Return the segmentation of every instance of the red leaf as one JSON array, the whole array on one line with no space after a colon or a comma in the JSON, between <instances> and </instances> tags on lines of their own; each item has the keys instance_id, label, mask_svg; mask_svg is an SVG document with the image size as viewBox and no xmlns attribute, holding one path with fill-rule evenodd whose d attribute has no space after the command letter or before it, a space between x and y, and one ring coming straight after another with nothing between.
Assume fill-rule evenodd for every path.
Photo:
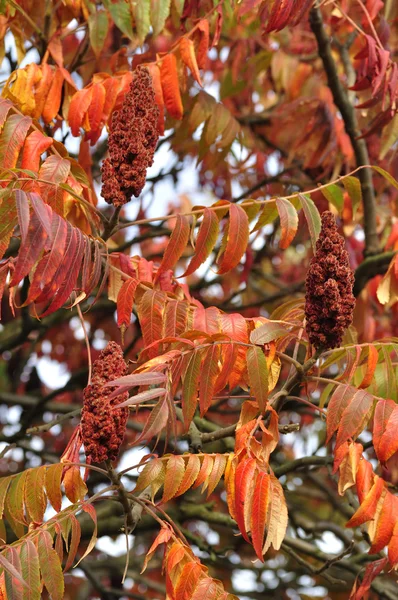
<instances>
[{"instance_id":1,"label":"red leaf","mask_svg":"<svg viewBox=\"0 0 398 600\"><path fill-rule=\"evenodd\" d=\"M47 234L41 224L35 213L33 213L29 225L27 236L25 242L22 243L19 251L14 273L9 285L11 287L16 286L24 277L30 273L33 266L39 258L47 238Z\"/></svg>"},{"instance_id":2,"label":"red leaf","mask_svg":"<svg viewBox=\"0 0 398 600\"><path fill-rule=\"evenodd\" d=\"M381 572L385 567L387 563L387 558L383 558L368 564L366 567L364 576L361 584L357 590L356 583L355 583L353 591L350 596L350 600L362 600L366 597L366 593L370 590L371 585L373 581Z\"/></svg>"},{"instance_id":3,"label":"red leaf","mask_svg":"<svg viewBox=\"0 0 398 600\"><path fill-rule=\"evenodd\" d=\"M218 274L223 274L231 270L236 267L244 254L246 250L249 239L249 221L246 212L238 205L234 204L230 204L229 209L229 220L226 231L224 235L225 245L223 249L224 243L222 245L223 255L218 257L219 261L219 267Z\"/></svg>"},{"instance_id":4,"label":"red leaf","mask_svg":"<svg viewBox=\"0 0 398 600\"><path fill-rule=\"evenodd\" d=\"M130 278L123 284L118 294L117 301L117 323L119 328L123 326L126 328L130 325L131 316L133 307L135 292L139 282L137 279Z\"/></svg>"},{"instance_id":5,"label":"red leaf","mask_svg":"<svg viewBox=\"0 0 398 600\"><path fill-rule=\"evenodd\" d=\"M52 225L51 248L49 252L40 260L33 275L33 279L30 286L26 304L33 302L40 296L46 287L51 281L60 265L62 261L68 233L71 234L72 229L69 224L69 230L66 222L55 213L52 214Z\"/></svg>"},{"instance_id":6,"label":"red leaf","mask_svg":"<svg viewBox=\"0 0 398 600\"><path fill-rule=\"evenodd\" d=\"M180 93L176 59L175 55L170 53L165 56L161 59L160 73L164 102L167 109L171 116L175 119L181 120L183 115L183 107Z\"/></svg>"}]
</instances>

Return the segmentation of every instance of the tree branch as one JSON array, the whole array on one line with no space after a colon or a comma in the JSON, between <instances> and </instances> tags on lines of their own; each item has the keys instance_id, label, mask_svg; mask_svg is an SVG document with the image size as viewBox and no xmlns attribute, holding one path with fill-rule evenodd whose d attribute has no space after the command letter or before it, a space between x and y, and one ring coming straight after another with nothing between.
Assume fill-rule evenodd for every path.
<instances>
[{"instance_id":1,"label":"tree branch","mask_svg":"<svg viewBox=\"0 0 398 600\"><path fill-rule=\"evenodd\" d=\"M364 139L358 139L361 134L358 126L354 108L350 102L347 93L343 87L338 74L337 67L332 54L330 38L324 27L320 8L313 8L310 13L310 25L316 39L320 56L327 76L328 84L333 96L334 102L340 112L354 151L357 167L369 164L369 157L366 143ZM358 175L361 183L364 215L365 256L378 254L380 250L376 222L376 205L371 170L367 168L360 170Z\"/></svg>"}]
</instances>

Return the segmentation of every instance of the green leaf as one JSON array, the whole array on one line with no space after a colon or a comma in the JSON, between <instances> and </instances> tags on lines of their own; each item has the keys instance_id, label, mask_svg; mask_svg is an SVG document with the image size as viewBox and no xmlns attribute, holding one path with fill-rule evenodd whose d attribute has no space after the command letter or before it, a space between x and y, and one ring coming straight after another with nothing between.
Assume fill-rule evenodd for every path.
<instances>
[{"instance_id":1,"label":"green leaf","mask_svg":"<svg viewBox=\"0 0 398 600\"><path fill-rule=\"evenodd\" d=\"M149 32L150 26L150 0L140 0L132 3L132 7L134 16L135 25L137 33L139 43L142 45L145 39Z\"/></svg>"},{"instance_id":2,"label":"green leaf","mask_svg":"<svg viewBox=\"0 0 398 600\"><path fill-rule=\"evenodd\" d=\"M306 218L310 234L312 246L315 254L316 248L316 244L321 228L321 220L318 209L312 200L309 194L299 194L300 199L304 214Z\"/></svg>"},{"instance_id":3,"label":"green leaf","mask_svg":"<svg viewBox=\"0 0 398 600\"><path fill-rule=\"evenodd\" d=\"M280 248L285 249L289 246L296 234L298 226L298 217L296 209L290 201L284 198L276 198L276 206L279 214L281 225L281 230Z\"/></svg>"},{"instance_id":4,"label":"green leaf","mask_svg":"<svg viewBox=\"0 0 398 600\"><path fill-rule=\"evenodd\" d=\"M40 600L41 596L40 573L39 559L37 550L35 544L28 537L21 546L20 555L22 570L22 576L28 587L23 589L23 600Z\"/></svg>"},{"instance_id":5,"label":"green leaf","mask_svg":"<svg viewBox=\"0 0 398 600\"><path fill-rule=\"evenodd\" d=\"M106 8L109 12L115 24L126 36L132 40L134 36L132 28L132 16L130 10L130 4L123 1L118 1L117 3L113 4L111 0L104 0L104 4Z\"/></svg>"},{"instance_id":6,"label":"green leaf","mask_svg":"<svg viewBox=\"0 0 398 600\"><path fill-rule=\"evenodd\" d=\"M56 552L53 548L53 540L49 532L44 530L40 530L38 538L38 547L40 567L44 584L51 596L51 600L62 600L64 595L64 581L61 564L58 556Z\"/></svg>"},{"instance_id":7,"label":"green leaf","mask_svg":"<svg viewBox=\"0 0 398 600\"><path fill-rule=\"evenodd\" d=\"M251 392L254 396L259 406L261 412L264 412L267 404L268 392L268 368L266 358L261 348L257 346L249 348L247 352L247 362L248 374Z\"/></svg>"},{"instance_id":8,"label":"green leaf","mask_svg":"<svg viewBox=\"0 0 398 600\"><path fill-rule=\"evenodd\" d=\"M379 173L381 175L394 187L398 189L398 182L392 175L382 168L377 166L372 166L372 169Z\"/></svg>"},{"instance_id":9,"label":"green leaf","mask_svg":"<svg viewBox=\"0 0 398 600\"><path fill-rule=\"evenodd\" d=\"M362 191L361 184L358 178L353 176L346 176L342 181L343 185L351 200L352 206L353 216L355 216L358 207L362 202Z\"/></svg>"},{"instance_id":10,"label":"green leaf","mask_svg":"<svg viewBox=\"0 0 398 600\"><path fill-rule=\"evenodd\" d=\"M158 35L163 29L167 18L170 12L170 8L171 0L151 0L151 22L154 36Z\"/></svg>"},{"instance_id":11,"label":"green leaf","mask_svg":"<svg viewBox=\"0 0 398 600\"><path fill-rule=\"evenodd\" d=\"M255 232L268 224L272 223L278 217L278 213L275 200L270 200L265 203L261 211L258 219L254 227L251 232Z\"/></svg>"},{"instance_id":12,"label":"green leaf","mask_svg":"<svg viewBox=\"0 0 398 600\"><path fill-rule=\"evenodd\" d=\"M195 350L190 359L183 379L182 400L182 406L184 418L184 425L186 431L194 416L198 400L198 394L199 380L201 373L202 351L198 350Z\"/></svg>"},{"instance_id":13,"label":"green leaf","mask_svg":"<svg viewBox=\"0 0 398 600\"><path fill-rule=\"evenodd\" d=\"M89 17L88 22L90 41L91 46L97 59L101 53L104 46L108 31L109 23L108 15L104 10L99 10L92 13Z\"/></svg>"},{"instance_id":14,"label":"green leaf","mask_svg":"<svg viewBox=\"0 0 398 600\"><path fill-rule=\"evenodd\" d=\"M342 213L344 206L344 200L343 193L340 187L335 184L331 184L326 187L320 188L322 193L328 201L330 203L335 207L340 214Z\"/></svg>"}]
</instances>

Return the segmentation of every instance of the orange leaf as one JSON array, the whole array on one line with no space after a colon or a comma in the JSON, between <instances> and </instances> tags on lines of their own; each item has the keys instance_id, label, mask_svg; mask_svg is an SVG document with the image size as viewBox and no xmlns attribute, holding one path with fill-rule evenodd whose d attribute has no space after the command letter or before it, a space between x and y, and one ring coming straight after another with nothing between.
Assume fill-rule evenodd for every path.
<instances>
[{"instance_id":1,"label":"orange leaf","mask_svg":"<svg viewBox=\"0 0 398 600\"><path fill-rule=\"evenodd\" d=\"M149 561L159 545L165 543L167 543L170 539L172 534L170 530L167 526L163 526L154 541L147 553L141 573L143 573L145 570Z\"/></svg>"},{"instance_id":2,"label":"orange leaf","mask_svg":"<svg viewBox=\"0 0 398 600\"><path fill-rule=\"evenodd\" d=\"M45 482L46 492L49 500L53 508L58 512L61 510L62 498L61 489L61 481L64 465L61 463L53 465L49 466L46 469Z\"/></svg>"},{"instance_id":3,"label":"orange leaf","mask_svg":"<svg viewBox=\"0 0 398 600\"><path fill-rule=\"evenodd\" d=\"M181 120L183 116L183 107L180 93L176 58L174 54L168 54L161 59L160 73L162 89L164 101L166 107L171 116L175 119Z\"/></svg>"},{"instance_id":4,"label":"orange leaf","mask_svg":"<svg viewBox=\"0 0 398 600\"><path fill-rule=\"evenodd\" d=\"M48 531L39 530L38 535L38 550L41 574L44 584L53 600L62 600L64 593L64 580L61 566L58 555L52 547L53 543L52 537Z\"/></svg>"},{"instance_id":5,"label":"orange leaf","mask_svg":"<svg viewBox=\"0 0 398 600\"><path fill-rule=\"evenodd\" d=\"M384 489L385 484L383 479L375 475L375 482L356 512L346 524L345 526L350 528L352 527L356 527L374 518L378 501Z\"/></svg>"},{"instance_id":6,"label":"orange leaf","mask_svg":"<svg viewBox=\"0 0 398 600\"><path fill-rule=\"evenodd\" d=\"M198 562L191 561L184 565L175 588L175 600L191 600L194 590L196 587L199 579L203 572L203 568Z\"/></svg>"},{"instance_id":7,"label":"orange leaf","mask_svg":"<svg viewBox=\"0 0 398 600\"><path fill-rule=\"evenodd\" d=\"M87 111L87 116L90 130L88 135L85 137L90 138L92 145L100 135L102 127L101 125L106 97L106 91L104 86L101 82L92 86L92 96L90 105Z\"/></svg>"},{"instance_id":8,"label":"orange leaf","mask_svg":"<svg viewBox=\"0 0 398 600\"><path fill-rule=\"evenodd\" d=\"M368 552L371 554L376 554L382 550L387 545L388 545L393 534L394 526L397 520L397 515L396 511L398 507L398 500L387 490L378 520L376 524L376 534L372 541L372 545Z\"/></svg>"},{"instance_id":9,"label":"orange leaf","mask_svg":"<svg viewBox=\"0 0 398 600\"><path fill-rule=\"evenodd\" d=\"M52 79L49 91L44 104L41 116L46 124L51 123L58 113L60 108L62 92L62 89L64 81L64 77L63 72L59 69L57 69Z\"/></svg>"},{"instance_id":10,"label":"orange leaf","mask_svg":"<svg viewBox=\"0 0 398 600\"><path fill-rule=\"evenodd\" d=\"M193 76L199 85L202 86L199 70L195 54L195 50L193 41L183 36L180 41L179 46L180 51L182 60L184 63L190 70Z\"/></svg>"},{"instance_id":11,"label":"orange leaf","mask_svg":"<svg viewBox=\"0 0 398 600\"><path fill-rule=\"evenodd\" d=\"M38 130L35 130L26 138L22 155L21 168L35 171L39 171L40 159L40 155L44 152L53 144L53 138L46 136Z\"/></svg>"},{"instance_id":12,"label":"orange leaf","mask_svg":"<svg viewBox=\"0 0 398 600\"><path fill-rule=\"evenodd\" d=\"M160 70L157 64L153 63L148 63L146 66L150 73L152 78L152 83L155 95L155 99L159 109L158 130L160 136L164 136L164 101L161 81Z\"/></svg>"},{"instance_id":13,"label":"orange leaf","mask_svg":"<svg viewBox=\"0 0 398 600\"><path fill-rule=\"evenodd\" d=\"M217 241L219 229L219 222L215 212L206 207L203 214L203 220L199 228L198 234L196 242L194 255L183 276L185 277L191 274L198 269L201 264L208 258L214 247Z\"/></svg>"},{"instance_id":14,"label":"orange leaf","mask_svg":"<svg viewBox=\"0 0 398 600\"><path fill-rule=\"evenodd\" d=\"M91 87L80 90L74 94L70 103L68 115L68 120L71 130L73 136L80 136L80 128L83 126L83 122L92 100L93 88Z\"/></svg>"},{"instance_id":15,"label":"orange leaf","mask_svg":"<svg viewBox=\"0 0 398 600\"><path fill-rule=\"evenodd\" d=\"M378 351L372 343L369 347L369 352L367 362L367 367L366 372L363 379L361 383L358 387L359 389L363 388L367 388L372 382L378 360Z\"/></svg>"},{"instance_id":16,"label":"orange leaf","mask_svg":"<svg viewBox=\"0 0 398 600\"><path fill-rule=\"evenodd\" d=\"M263 471L259 471L254 488L253 502L251 518L251 529L252 541L255 552L260 561L264 562L262 549L266 523L267 523L268 508L270 499L270 475Z\"/></svg>"},{"instance_id":17,"label":"orange leaf","mask_svg":"<svg viewBox=\"0 0 398 600\"><path fill-rule=\"evenodd\" d=\"M206 351L203 363L201 376L199 384L199 398L200 416L203 417L206 413L210 406L213 398L216 381L221 367L219 363L221 352L220 346L212 343Z\"/></svg>"},{"instance_id":18,"label":"orange leaf","mask_svg":"<svg viewBox=\"0 0 398 600\"><path fill-rule=\"evenodd\" d=\"M67 466L64 474L63 481L65 489L65 493L68 499L73 503L83 499L87 492L87 487L82 478L80 472L80 467L76 466Z\"/></svg>"},{"instance_id":19,"label":"orange leaf","mask_svg":"<svg viewBox=\"0 0 398 600\"><path fill-rule=\"evenodd\" d=\"M267 526L267 535L263 549L263 554L265 554L270 547L272 545L275 550L279 550L285 535L288 521L288 516L286 502L284 496L282 487L277 478L271 473L270 476L270 507Z\"/></svg>"},{"instance_id":20,"label":"orange leaf","mask_svg":"<svg viewBox=\"0 0 398 600\"><path fill-rule=\"evenodd\" d=\"M236 521L244 539L249 543L249 540L246 529L245 520L245 512L247 509L247 503L249 496L249 490L253 485L253 478L257 467L255 459L246 457L237 466L235 477L235 507Z\"/></svg>"},{"instance_id":21,"label":"orange leaf","mask_svg":"<svg viewBox=\"0 0 398 600\"><path fill-rule=\"evenodd\" d=\"M374 476L372 466L366 459L362 459L359 463L356 476L356 483L357 493L360 505L370 490L372 486Z\"/></svg>"},{"instance_id":22,"label":"orange leaf","mask_svg":"<svg viewBox=\"0 0 398 600\"><path fill-rule=\"evenodd\" d=\"M212 470L213 466L213 458L205 453L201 467L195 483L193 486L193 489L200 486L202 483L206 482Z\"/></svg>"},{"instance_id":23,"label":"orange leaf","mask_svg":"<svg viewBox=\"0 0 398 600\"><path fill-rule=\"evenodd\" d=\"M163 496L161 502L165 503L175 496L180 486L184 476L185 468L185 462L182 456L178 455L171 455L167 461L164 487Z\"/></svg>"},{"instance_id":24,"label":"orange leaf","mask_svg":"<svg viewBox=\"0 0 398 600\"><path fill-rule=\"evenodd\" d=\"M395 406L388 419L385 430L380 440L380 444L378 445L377 454L379 461L384 464L391 457L398 451L398 437L397 433L398 429L398 405Z\"/></svg>"},{"instance_id":25,"label":"orange leaf","mask_svg":"<svg viewBox=\"0 0 398 600\"><path fill-rule=\"evenodd\" d=\"M201 467L200 461L199 457L195 454L191 454L189 457L183 478L175 496L178 496L183 494L192 486L198 475Z\"/></svg>"},{"instance_id":26,"label":"orange leaf","mask_svg":"<svg viewBox=\"0 0 398 600\"><path fill-rule=\"evenodd\" d=\"M199 69L203 69L206 67L207 59L207 55L209 44L209 22L205 19L201 19L196 26L196 30L199 34L199 41L198 43L196 57L197 55L197 62ZM198 37L196 34L195 39Z\"/></svg>"},{"instance_id":27,"label":"orange leaf","mask_svg":"<svg viewBox=\"0 0 398 600\"><path fill-rule=\"evenodd\" d=\"M163 258L157 272L156 279L158 279L160 274L174 267L186 248L189 239L190 229L189 219L183 215L178 214L176 218L176 222L168 243L164 252Z\"/></svg>"},{"instance_id":28,"label":"orange leaf","mask_svg":"<svg viewBox=\"0 0 398 600\"><path fill-rule=\"evenodd\" d=\"M364 390L356 390L350 402L343 412L340 423L339 423L335 449L336 449L345 441L349 439L355 439L358 434L362 431L370 417L370 415L374 402L374 397Z\"/></svg>"},{"instance_id":29,"label":"orange leaf","mask_svg":"<svg viewBox=\"0 0 398 600\"><path fill-rule=\"evenodd\" d=\"M227 461L226 455L221 454L217 454L214 459L213 467L211 473L209 477L208 486L207 499L214 490L218 484L221 478L224 473Z\"/></svg>"},{"instance_id":30,"label":"orange leaf","mask_svg":"<svg viewBox=\"0 0 398 600\"><path fill-rule=\"evenodd\" d=\"M279 242L280 248L285 249L289 246L296 234L298 226L298 217L297 212L293 205L289 201L284 198L276 198L276 205L279 215L282 229L280 243Z\"/></svg>"},{"instance_id":31,"label":"orange leaf","mask_svg":"<svg viewBox=\"0 0 398 600\"><path fill-rule=\"evenodd\" d=\"M388 546L388 559L393 568L396 568L398 564L398 521L396 521L394 528L392 537Z\"/></svg>"},{"instance_id":32,"label":"orange leaf","mask_svg":"<svg viewBox=\"0 0 398 600\"><path fill-rule=\"evenodd\" d=\"M237 266L246 250L249 239L249 222L247 214L239 205L231 203L229 207L229 219L225 233L220 253L218 259L220 258L218 274L223 274L231 270Z\"/></svg>"}]
</instances>

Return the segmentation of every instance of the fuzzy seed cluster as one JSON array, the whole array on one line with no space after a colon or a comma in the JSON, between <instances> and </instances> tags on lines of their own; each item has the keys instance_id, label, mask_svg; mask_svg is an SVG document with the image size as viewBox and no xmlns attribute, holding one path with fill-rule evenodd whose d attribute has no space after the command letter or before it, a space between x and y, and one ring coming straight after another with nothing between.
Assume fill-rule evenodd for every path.
<instances>
[{"instance_id":1,"label":"fuzzy seed cluster","mask_svg":"<svg viewBox=\"0 0 398 600\"><path fill-rule=\"evenodd\" d=\"M305 306L306 330L310 341L315 348L331 349L340 346L345 331L352 322L355 303L353 292L354 276L349 264L349 258L344 243L344 239L338 232L335 218L331 212L327 211L322 214L322 226L316 246L316 252L310 263L306 281L306 299Z\"/></svg>"},{"instance_id":2,"label":"fuzzy seed cluster","mask_svg":"<svg viewBox=\"0 0 398 600\"><path fill-rule=\"evenodd\" d=\"M158 126L159 110L155 100L155 96L152 84L152 79L148 69L140 67L136 70L128 91L125 96L121 109L113 112L110 125L109 140L109 157L105 159L101 167L102 177L102 187L101 194L108 203L117 207L129 202L132 196L138 197L145 185L147 168L152 165L154 154L158 140Z\"/></svg>"},{"instance_id":3,"label":"fuzzy seed cluster","mask_svg":"<svg viewBox=\"0 0 398 600\"><path fill-rule=\"evenodd\" d=\"M101 353L93 365L91 384L84 389L83 396L83 405L81 421L81 433L88 463L100 463L108 459L113 460L117 458L119 450L124 438L129 411L128 407L117 408L116 405L124 401L129 397L127 391L110 400L109 397L115 388L111 387L104 387L104 384L127 374L127 368L121 347L112 340Z\"/></svg>"}]
</instances>

